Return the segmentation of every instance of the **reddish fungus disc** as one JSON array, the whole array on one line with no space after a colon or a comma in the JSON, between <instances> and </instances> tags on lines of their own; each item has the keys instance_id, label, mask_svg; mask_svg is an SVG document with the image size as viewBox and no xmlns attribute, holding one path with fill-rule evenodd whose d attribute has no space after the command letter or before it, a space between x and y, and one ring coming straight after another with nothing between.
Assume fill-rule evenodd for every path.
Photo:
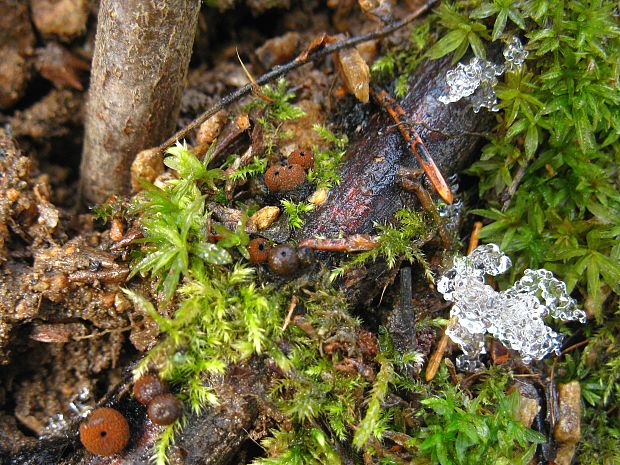
<instances>
[{"instance_id":1,"label":"reddish fungus disc","mask_svg":"<svg viewBox=\"0 0 620 465\"><path fill-rule=\"evenodd\" d=\"M147 405L156 397L167 392L167 388L166 383L161 380L156 376L152 375L144 375L135 382L133 388L133 393L136 400L142 404Z\"/></svg>"},{"instance_id":2,"label":"reddish fungus disc","mask_svg":"<svg viewBox=\"0 0 620 465\"><path fill-rule=\"evenodd\" d=\"M296 150L289 155L288 160L289 164L297 164L302 166L306 170L310 169L314 167L314 156L311 150L301 148Z\"/></svg>"},{"instance_id":3,"label":"reddish fungus disc","mask_svg":"<svg viewBox=\"0 0 620 465\"><path fill-rule=\"evenodd\" d=\"M172 424L175 421L181 416L183 406L181 401L173 394L162 394L154 399L149 405L147 412L148 416L153 423L164 426Z\"/></svg>"},{"instance_id":4,"label":"reddish fungus disc","mask_svg":"<svg viewBox=\"0 0 620 465\"><path fill-rule=\"evenodd\" d=\"M302 166L297 164L291 164L286 166L282 165L273 165L266 171L264 176L265 184L270 191L275 192L293 190L305 182L305 172Z\"/></svg>"},{"instance_id":5,"label":"reddish fungus disc","mask_svg":"<svg viewBox=\"0 0 620 465\"><path fill-rule=\"evenodd\" d=\"M80 426L80 439L84 447L91 453L102 456L108 456L113 455L125 448L128 443L130 437L129 426L125 417L118 411L112 408L103 407L95 409L85 421Z\"/></svg>"},{"instance_id":6,"label":"reddish fungus disc","mask_svg":"<svg viewBox=\"0 0 620 465\"><path fill-rule=\"evenodd\" d=\"M248 250L250 257L250 263L263 263L267 262L269 255L270 246L267 240L263 238L255 238L250 241L248 245Z\"/></svg>"}]
</instances>

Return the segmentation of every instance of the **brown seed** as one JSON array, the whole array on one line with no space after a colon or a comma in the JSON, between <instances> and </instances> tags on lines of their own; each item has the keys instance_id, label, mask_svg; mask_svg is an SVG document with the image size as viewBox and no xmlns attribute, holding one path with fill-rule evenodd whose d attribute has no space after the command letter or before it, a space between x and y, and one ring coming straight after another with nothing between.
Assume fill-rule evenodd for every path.
<instances>
[{"instance_id":1,"label":"brown seed","mask_svg":"<svg viewBox=\"0 0 620 465\"><path fill-rule=\"evenodd\" d=\"M112 408L103 407L95 409L85 421L80 426L80 439L85 448L90 452L97 455L106 456L113 455L125 448L130 438L129 426L125 417L118 411Z\"/></svg>"},{"instance_id":2,"label":"brown seed","mask_svg":"<svg viewBox=\"0 0 620 465\"><path fill-rule=\"evenodd\" d=\"M275 192L293 190L305 182L305 172L302 166L297 164L291 164L286 166L280 165L273 165L266 171L264 176L265 184L270 191Z\"/></svg>"},{"instance_id":3,"label":"brown seed","mask_svg":"<svg viewBox=\"0 0 620 465\"><path fill-rule=\"evenodd\" d=\"M289 164L296 164L301 165L304 169L308 170L314 167L314 156L311 150L300 148L291 153L288 158Z\"/></svg>"},{"instance_id":4,"label":"brown seed","mask_svg":"<svg viewBox=\"0 0 620 465\"><path fill-rule=\"evenodd\" d=\"M142 404L147 405L154 400L154 398L167 392L167 386L165 382L161 380L156 376L152 375L144 375L135 382L133 388L133 393L136 400Z\"/></svg>"},{"instance_id":5,"label":"brown seed","mask_svg":"<svg viewBox=\"0 0 620 465\"><path fill-rule=\"evenodd\" d=\"M295 274L299 268L300 264L296 248L288 244L281 244L271 249L269 253L268 265L271 270L272 271L281 276L289 276Z\"/></svg>"},{"instance_id":6,"label":"brown seed","mask_svg":"<svg viewBox=\"0 0 620 465\"><path fill-rule=\"evenodd\" d=\"M250 257L250 263L263 263L267 262L269 255L270 246L267 240L263 238L255 238L250 241L248 245L248 250Z\"/></svg>"},{"instance_id":7,"label":"brown seed","mask_svg":"<svg viewBox=\"0 0 620 465\"><path fill-rule=\"evenodd\" d=\"M171 424L181 416L183 406L181 401L173 394L163 394L156 397L148 406L147 414L151 421L156 424L163 426Z\"/></svg>"}]
</instances>

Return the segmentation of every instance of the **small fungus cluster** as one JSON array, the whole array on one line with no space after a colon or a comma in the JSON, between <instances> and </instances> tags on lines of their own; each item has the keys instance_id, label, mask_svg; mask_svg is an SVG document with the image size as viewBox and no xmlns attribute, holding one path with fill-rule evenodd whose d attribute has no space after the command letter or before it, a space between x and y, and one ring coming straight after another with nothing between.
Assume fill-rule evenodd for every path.
<instances>
[{"instance_id":1,"label":"small fungus cluster","mask_svg":"<svg viewBox=\"0 0 620 465\"><path fill-rule=\"evenodd\" d=\"M267 264L270 270L280 276L285 277L289 277L294 276L301 267L312 263L313 259L313 251L308 247L304 247L298 248L293 245L285 243L272 247L266 239L260 237L251 240L248 245L249 259L252 264Z\"/></svg>"},{"instance_id":2,"label":"small fungus cluster","mask_svg":"<svg viewBox=\"0 0 620 465\"><path fill-rule=\"evenodd\" d=\"M163 426L170 425L180 417L182 413L182 403L175 395L167 392L167 385L157 377L152 375L144 375L135 382L133 389L134 396L137 401L147 406L147 415L152 422L158 425Z\"/></svg>"},{"instance_id":3,"label":"small fungus cluster","mask_svg":"<svg viewBox=\"0 0 620 465\"><path fill-rule=\"evenodd\" d=\"M81 442L86 449L93 454L103 456L111 456L123 450L128 444L130 437L129 424L124 415L114 408L106 407L94 409L86 420L81 424L79 430ZM136 381L133 387L133 393L136 400L140 403L147 406L147 414L150 420L155 424L162 426L170 425L181 416L183 406L181 401L173 394L169 393L167 384L156 376L152 375L145 375Z\"/></svg>"},{"instance_id":4,"label":"small fungus cluster","mask_svg":"<svg viewBox=\"0 0 620 465\"><path fill-rule=\"evenodd\" d=\"M297 149L289 156L287 165L272 165L265 173L264 178L265 184L270 192L285 192L295 189L305 182L306 176L306 170L314 167L314 157L311 151L303 149Z\"/></svg>"}]
</instances>

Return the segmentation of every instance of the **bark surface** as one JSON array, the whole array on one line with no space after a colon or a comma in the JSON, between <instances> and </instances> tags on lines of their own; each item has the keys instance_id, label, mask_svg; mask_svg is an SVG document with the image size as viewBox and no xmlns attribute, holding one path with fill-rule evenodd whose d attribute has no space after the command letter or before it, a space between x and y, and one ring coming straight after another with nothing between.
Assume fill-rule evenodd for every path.
<instances>
[{"instance_id":1,"label":"bark surface","mask_svg":"<svg viewBox=\"0 0 620 465\"><path fill-rule=\"evenodd\" d=\"M101 0L86 116L83 155L81 169L81 191L84 201L89 204L102 202L113 193L128 193L130 185L129 168L134 157L140 150L157 145L174 130L190 59L201 0L171 0L164 2L153 0Z\"/></svg>"}]
</instances>

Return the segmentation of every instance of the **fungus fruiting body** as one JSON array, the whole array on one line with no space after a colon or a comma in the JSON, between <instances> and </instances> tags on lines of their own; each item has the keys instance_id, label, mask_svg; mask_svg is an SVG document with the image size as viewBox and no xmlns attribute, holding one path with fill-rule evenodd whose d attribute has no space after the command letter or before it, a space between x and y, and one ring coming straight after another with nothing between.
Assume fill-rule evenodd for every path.
<instances>
[{"instance_id":1,"label":"fungus fruiting body","mask_svg":"<svg viewBox=\"0 0 620 465\"><path fill-rule=\"evenodd\" d=\"M308 266L314 263L316 258L313 250L309 247L299 247L297 251L297 256L300 262L300 266Z\"/></svg>"},{"instance_id":2,"label":"fungus fruiting body","mask_svg":"<svg viewBox=\"0 0 620 465\"><path fill-rule=\"evenodd\" d=\"M80 439L85 448L91 453L102 456L110 456L115 454L125 448L130 438L129 425L125 417L118 411L112 408L103 407L95 409L85 421L80 426Z\"/></svg>"},{"instance_id":3,"label":"fungus fruiting body","mask_svg":"<svg viewBox=\"0 0 620 465\"><path fill-rule=\"evenodd\" d=\"M287 191L292 190L304 183L306 174L303 167L298 164L290 164L288 165L273 165L266 171L264 176L265 184L270 191L273 192Z\"/></svg>"},{"instance_id":4,"label":"fungus fruiting body","mask_svg":"<svg viewBox=\"0 0 620 465\"><path fill-rule=\"evenodd\" d=\"M250 258L250 262L255 264L259 263L263 263L267 262L269 255L270 246L267 240L263 238L255 238L250 241L247 248L249 253Z\"/></svg>"},{"instance_id":5,"label":"fungus fruiting body","mask_svg":"<svg viewBox=\"0 0 620 465\"><path fill-rule=\"evenodd\" d=\"M181 416L183 406L180 400L173 394L163 394L156 397L148 406L148 410L147 412L148 416L153 423L164 426L171 424Z\"/></svg>"},{"instance_id":6,"label":"fungus fruiting body","mask_svg":"<svg viewBox=\"0 0 620 465\"><path fill-rule=\"evenodd\" d=\"M136 400L142 404L147 405L156 397L167 392L167 387L165 383L156 376L152 375L144 375L135 382L133 388L133 393Z\"/></svg>"},{"instance_id":7,"label":"fungus fruiting body","mask_svg":"<svg viewBox=\"0 0 620 465\"><path fill-rule=\"evenodd\" d=\"M280 244L272 249L269 253L268 265L271 270L277 274L283 276L289 276L295 274L300 266L300 262L296 248L288 244Z\"/></svg>"},{"instance_id":8,"label":"fungus fruiting body","mask_svg":"<svg viewBox=\"0 0 620 465\"><path fill-rule=\"evenodd\" d=\"M312 151L302 148L301 148L294 151L289 155L288 160L289 164L297 164L302 166L306 170L310 169L314 167L314 156Z\"/></svg>"}]
</instances>

